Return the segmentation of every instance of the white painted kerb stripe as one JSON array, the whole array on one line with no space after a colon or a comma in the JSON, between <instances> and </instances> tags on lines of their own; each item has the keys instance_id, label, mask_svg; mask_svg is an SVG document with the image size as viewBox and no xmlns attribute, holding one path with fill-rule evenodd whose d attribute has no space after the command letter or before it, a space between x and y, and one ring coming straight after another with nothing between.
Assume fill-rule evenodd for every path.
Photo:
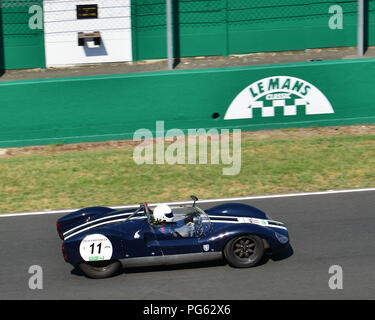
<instances>
[{"instance_id":1,"label":"white painted kerb stripe","mask_svg":"<svg viewBox=\"0 0 375 320\"><path fill-rule=\"evenodd\" d=\"M341 194L346 193L369 192L374 192L375 188L369 188L365 189L359 189L337 190L333 190L317 192L300 193L284 194L273 195L259 196L239 197L229 198L223 198L203 200L200 200L196 203L228 202L235 201L248 200L252 200L271 199L275 198L296 197L322 195ZM70 213L82 209L81 207L77 209L53 210L48 211L30 212L26 212L6 214L0 214L0 218L20 216L41 215L55 214ZM164 203L157 203L149 204L150 208L156 206L160 204L177 205L183 205L188 204L193 202L191 201L172 202ZM116 206L110 207L113 209L127 209L139 207L139 204L134 204L132 205Z\"/></svg>"}]
</instances>

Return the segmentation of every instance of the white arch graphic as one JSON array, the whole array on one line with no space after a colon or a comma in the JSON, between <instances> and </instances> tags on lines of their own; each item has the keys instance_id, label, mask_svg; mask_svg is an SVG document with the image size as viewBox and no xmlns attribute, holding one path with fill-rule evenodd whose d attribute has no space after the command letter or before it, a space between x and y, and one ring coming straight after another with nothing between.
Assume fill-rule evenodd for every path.
<instances>
[{"instance_id":1,"label":"white arch graphic","mask_svg":"<svg viewBox=\"0 0 375 320\"><path fill-rule=\"evenodd\" d=\"M306 103L306 115L326 114L330 114L334 113L333 107L326 97L317 87L306 81L298 78L287 76L274 76L272 77L264 78L250 85L241 91L232 102L225 115L224 120L245 119L253 118L253 108L260 108L259 103L257 100L260 95L255 97L252 94L250 89L255 88L260 84L268 83L272 79L278 79L281 84L288 80L293 84L297 83L302 83L304 87L308 87L308 91L305 96L296 90L288 89L282 89L278 88L270 90L265 90L261 95L262 96L269 94L276 93L281 91L296 94L302 98Z\"/></svg>"}]
</instances>

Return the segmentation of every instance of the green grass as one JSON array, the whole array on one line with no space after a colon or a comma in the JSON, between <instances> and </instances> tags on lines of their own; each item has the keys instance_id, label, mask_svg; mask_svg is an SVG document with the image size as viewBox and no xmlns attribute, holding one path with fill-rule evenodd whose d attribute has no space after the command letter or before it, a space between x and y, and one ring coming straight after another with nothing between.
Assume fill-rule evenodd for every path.
<instances>
[{"instance_id":1,"label":"green grass","mask_svg":"<svg viewBox=\"0 0 375 320\"><path fill-rule=\"evenodd\" d=\"M235 176L223 176L222 171L223 165L136 165L133 161L133 148L129 146L104 150L72 151L57 152L45 151L32 154L23 154L0 158L0 213L38 210L72 208L99 205L114 205L189 199L190 193L202 198L241 196L354 188L375 187L375 134L329 137L315 137L291 139L275 138L262 139L242 138L242 165L240 174Z\"/></svg>"}]
</instances>

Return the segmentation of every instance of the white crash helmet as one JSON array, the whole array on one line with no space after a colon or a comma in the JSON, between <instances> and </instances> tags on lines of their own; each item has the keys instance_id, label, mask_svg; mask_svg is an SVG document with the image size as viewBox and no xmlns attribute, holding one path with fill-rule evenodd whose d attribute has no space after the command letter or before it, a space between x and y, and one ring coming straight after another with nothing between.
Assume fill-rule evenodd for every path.
<instances>
[{"instance_id":1,"label":"white crash helmet","mask_svg":"<svg viewBox=\"0 0 375 320\"><path fill-rule=\"evenodd\" d=\"M171 208L167 205L158 205L154 210L153 212L154 220L164 222L173 222L174 220L174 216Z\"/></svg>"}]
</instances>

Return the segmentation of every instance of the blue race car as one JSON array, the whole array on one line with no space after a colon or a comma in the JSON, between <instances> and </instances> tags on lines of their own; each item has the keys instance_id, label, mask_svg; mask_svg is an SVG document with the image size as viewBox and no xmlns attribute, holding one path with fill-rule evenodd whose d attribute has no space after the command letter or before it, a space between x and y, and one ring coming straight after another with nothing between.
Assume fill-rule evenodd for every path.
<instances>
[{"instance_id":1,"label":"blue race car","mask_svg":"<svg viewBox=\"0 0 375 320\"><path fill-rule=\"evenodd\" d=\"M60 237L63 241L62 250L65 261L76 267L80 268L86 276L93 278L104 278L114 275L123 267L179 264L219 259L225 259L231 266L241 268L253 267L261 261L264 254L279 252L289 245L289 237L287 229L284 224L270 219L265 213L258 209L248 205L236 203L229 203L216 206L205 211L196 205L197 198L192 196L194 203L190 206L184 206L173 208L166 215L170 221L156 219L157 207L153 212L145 202L136 210L116 210L106 207L95 207L85 208L69 214L57 220L57 230Z\"/></svg>"}]
</instances>

